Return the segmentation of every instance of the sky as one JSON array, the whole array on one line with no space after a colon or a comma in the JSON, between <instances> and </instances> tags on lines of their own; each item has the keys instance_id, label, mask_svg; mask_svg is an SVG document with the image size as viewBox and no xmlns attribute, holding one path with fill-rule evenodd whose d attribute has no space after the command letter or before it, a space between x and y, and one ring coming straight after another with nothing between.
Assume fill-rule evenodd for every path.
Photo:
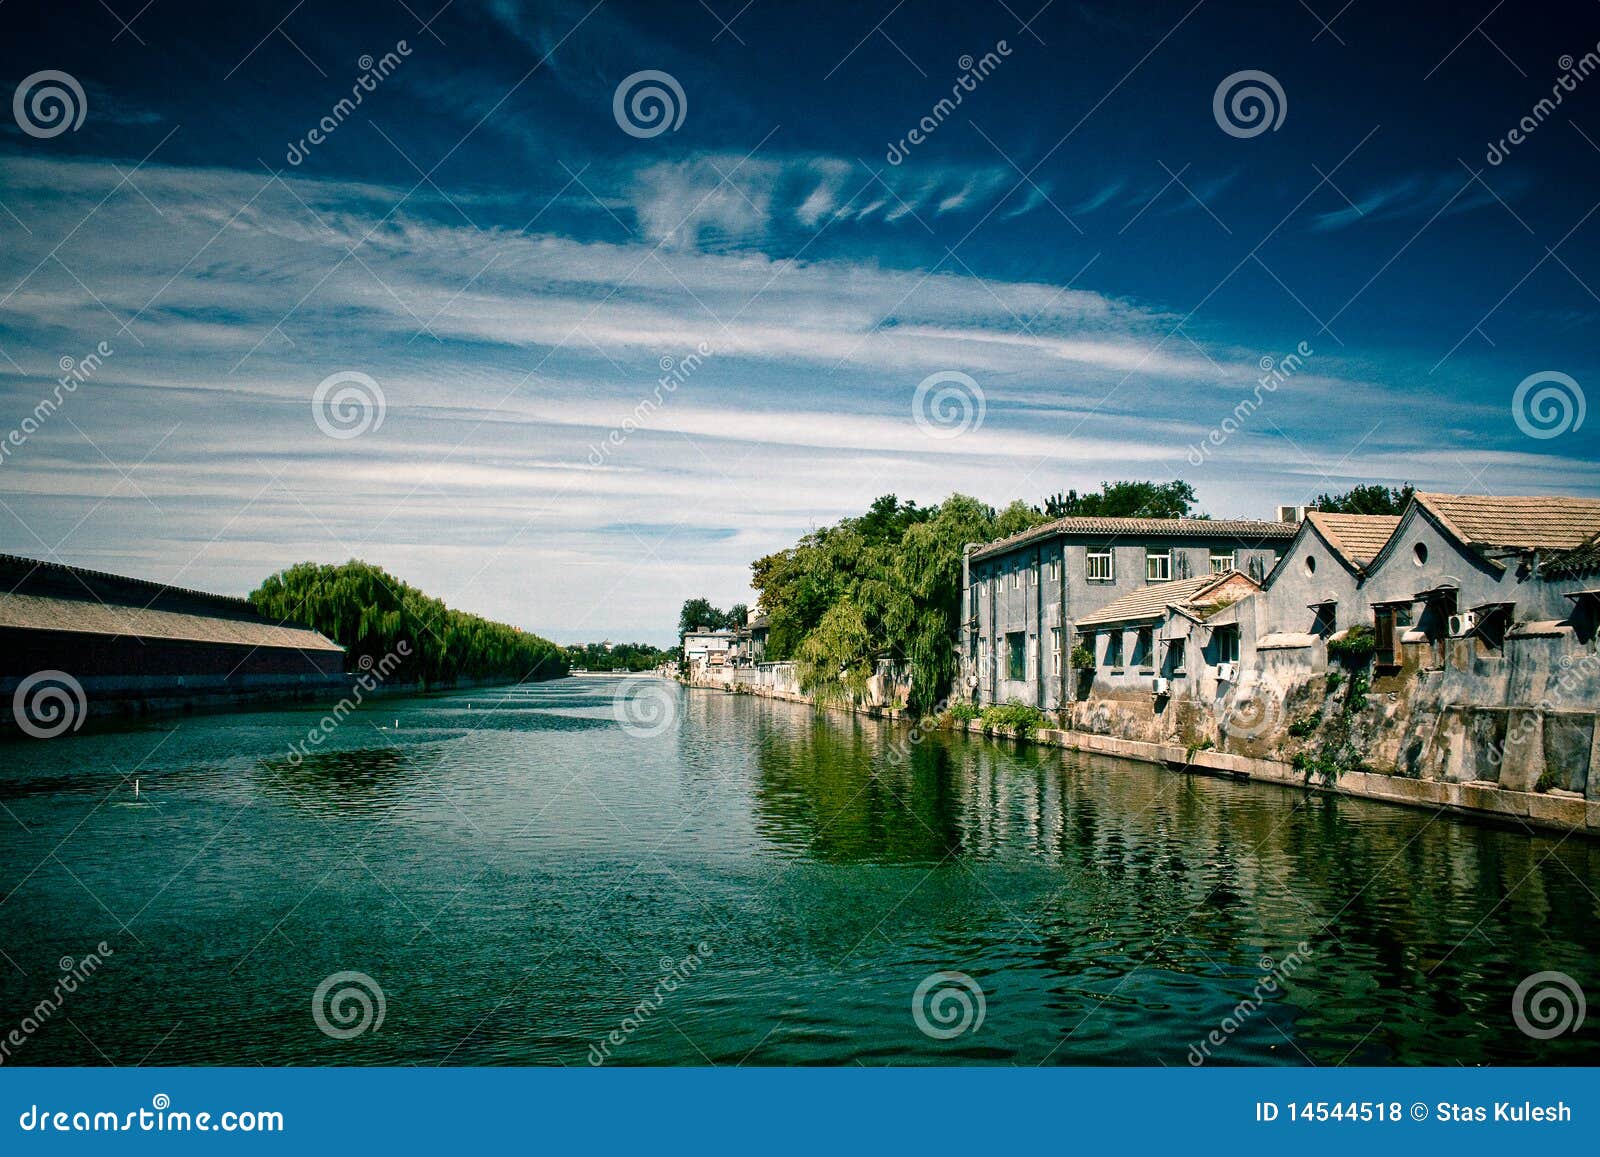
<instances>
[{"instance_id":1,"label":"sky","mask_svg":"<svg viewBox=\"0 0 1600 1157\"><path fill-rule=\"evenodd\" d=\"M1 6L0 209L0 550L239 595L292 562L366 559L452 604L562 640L672 640L682 600L748 601L749 562L892 493L926 506L958 490L999 506L1118 478L1188 479L1211 515L1253 518L1367 481L1462 493L1600 493L1600 417L1583 415L1600 374L1600 4L1300 2L1279 4L877 0L861 3L400 0L187 4L172 0L10 0Z\"/></svg>"}]
</instances>

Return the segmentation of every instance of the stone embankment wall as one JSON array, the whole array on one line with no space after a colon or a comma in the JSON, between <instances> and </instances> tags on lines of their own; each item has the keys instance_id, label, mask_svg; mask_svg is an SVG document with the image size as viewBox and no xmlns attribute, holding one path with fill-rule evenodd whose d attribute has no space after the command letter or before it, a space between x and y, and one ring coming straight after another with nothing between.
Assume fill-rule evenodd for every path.
<instances>
[{"instance_id":1,"label":"stone embankment wall","mask_svg":"<svg viewBox=\"0 0 1600 1157\"><path fill-rule=\"evenodd\" d=\"M1600 742L1593 703L1600 663L1592 654L1565 664L1555 654L1544 656L1552 676L1531 684L1513 671L1489 682L1422 667L1439 656L1420 646L1406 648L1405 666L1371 679L1364 706L1350 710L1347 722L1350 746L1365 754L1364 765L1326 783L1309 779L1294 757L1315 750L1348 706L1357 674L1334 664L1339 676L1330 681L1325 649L1317 666L1292 661L1263 677L1243 703L1227 690L1212 704L1184 698L1158 705L1148 694L1083 700L1061 714L1066 727L1038 729L1034 743L1161 764L1176 770L1306 787L1311 790L1501 820L1522 826L1600 836ZM689 685L810 703L811 697L801 692L791 664L764 664L743 678L688 679ZM1493 684L1530 701L1523 706L1462 703L1467 688L1480 699ZM850 710L896 720L904 713L882 702L853 705ZM973 734L986 734L981 722L967 724Z\"/></svg>"}]
</instances>

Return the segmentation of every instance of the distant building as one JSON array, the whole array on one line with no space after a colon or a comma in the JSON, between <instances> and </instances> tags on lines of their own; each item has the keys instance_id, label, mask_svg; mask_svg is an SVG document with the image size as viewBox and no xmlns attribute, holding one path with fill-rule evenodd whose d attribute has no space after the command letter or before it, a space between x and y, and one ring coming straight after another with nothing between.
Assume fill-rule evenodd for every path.
<instances>
[{"instance_id":1,"label":"distant building","mask_svg":"<svg viewBox=\"0 0 1600 1157\"><path fill-rule=\"evenodd\" d=\"M0 554L0 693L8 702L22 681L45 670L65 672L83 688L91 712L138 710L169 704L219 702L310 693L343 683L345 650L315 631L297 625L275 623L263 617L248 600L167 586L161 583ZM2 711L0 727L14 722L11 711Z\"/></svg>"},{"instance_id":2,"label":"distant building","mask_svg":"<svg viewBox=\"0 0 1600 1157\"><path fill-rule=\"evenodd\" d=\"M1018 701L1047 709L1060 709L1074 697L1075 685L1069 662L1078 621L1134 591L1168 589L1174 584L1237 571L1255 584L1267 577L1298 528L1287 521L1068 517L968 550L964 568L963 625L959 647L968 690L982 704Z\"/></svg>"},{"instance_id":3,"label":"distant building","mask_svg":"<svg viewBox=\"0 0 1600 1157\"><path fill-rule=\"evenodd\" d=\"M685 633L682 645L683 662L686 669L691 669L697 663L706 663L711 655L719 655L718 664L726 661L727 654L735 644L734 631L723 628L712 628L701 626Z\"/></svg>"}]
</instances>

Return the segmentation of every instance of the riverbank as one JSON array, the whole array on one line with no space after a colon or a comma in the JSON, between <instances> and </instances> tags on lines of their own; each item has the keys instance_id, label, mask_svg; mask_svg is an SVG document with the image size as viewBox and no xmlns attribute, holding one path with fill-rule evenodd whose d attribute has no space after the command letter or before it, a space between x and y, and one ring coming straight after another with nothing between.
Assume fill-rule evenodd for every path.
<instances>
[{"instance_id":1,"label":"riverbank","mask_svg":"<svg viewBox=\"0 0 1600 1157\"><path fill-rule=\"evenodd\" d=\"M1333 784L1308 783L1304 772L1286 762L1209 750L1189 750L1179 745L1148 742L1066 729L1039 728L1026 738L1039 745L1086 753L1114 756L1162 766L1174 771L1303 788L1310 791L1508 822L1526 827L1600 838L1600 803L1569 792L1529 792L1506 789L1491 781L1454 781L1412 778L1368 772L1346 772ZM750 682L720 683L696 681L684 684L692 688L816 705L814 697L795 689ZM824 704L826 708L892 721L907 722L905 710L887 706ZM971 735L1019 739L1007 729L987 729L976 719L963 725Z\"/></svg>"}]
</instances>

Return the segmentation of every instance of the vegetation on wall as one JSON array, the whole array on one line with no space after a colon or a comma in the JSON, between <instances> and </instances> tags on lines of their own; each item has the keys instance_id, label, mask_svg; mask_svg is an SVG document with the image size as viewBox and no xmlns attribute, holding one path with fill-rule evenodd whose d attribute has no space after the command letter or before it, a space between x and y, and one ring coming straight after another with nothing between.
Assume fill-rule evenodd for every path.
<instances>
[{"instance_id":1,"label":"vegetation on wall","mask_svg":"<svg viewBox=\"0 0 1600 1157\"><path fill-rule=\"evenodd\" d=\"M455 610L368 563L356 560L341 565L299 564L271 576L248 598L262 614L276 621L294 622L318 631L347 649L347 669L365 670L398 653L398 643L405 642L410 650L392 679L396 682L418 682L427 687L469 679L541 680L566 674L569 664L564 650L557 644L518 628Z\"/></svg>"},{"instance_id":2,"label":"vegetation on wall","mask_svg":"<svg viewBox=\"0 0 1600 1157\"><path fill-rule=\"evenodd\" d=\"M1357 624L1339 636L1328 639L1326 646L1329 657L1353 666L1363 665L1376 654L1376 636L1372 627L1366 624Z\"/></svg>"}]
</instances>

